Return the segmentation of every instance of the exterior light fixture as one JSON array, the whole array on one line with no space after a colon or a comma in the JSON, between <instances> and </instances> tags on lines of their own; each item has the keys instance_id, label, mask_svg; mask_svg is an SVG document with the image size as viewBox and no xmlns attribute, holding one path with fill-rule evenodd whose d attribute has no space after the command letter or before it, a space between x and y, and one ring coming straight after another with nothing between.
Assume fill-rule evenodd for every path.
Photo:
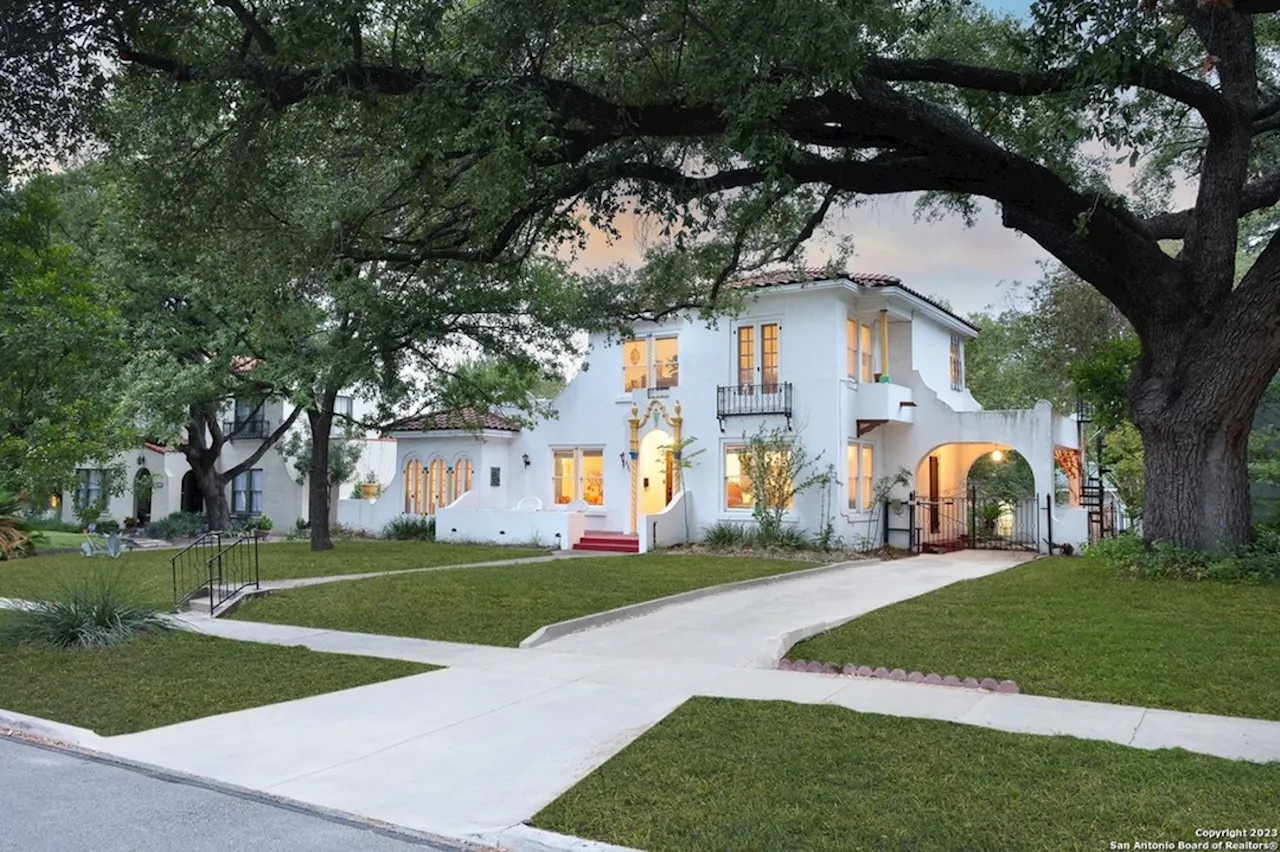
<instances>
[{"instance_id":1,"label":"exterior light fixture","mask_svg":"<svg viewBox=\"0 0 1280 852\"><path fill-rule=\"evenodd\" d=\"M1004 452L1001 450L996 450L991 453L991 457L993 461L998 462L1003 461L1004 457Z\"/></svg>"},{"instance_id":2,"label":"exterior light fixture","mask_svg":"<svg viewBox=\"0 0 1280 852\"><path fill-rule=\"evenodd\" d=\"M530 457L528 453L524 453L522 456L522 460L525 467L527 468L531 465L531 461Z\"/></svg>"}]
</instances>

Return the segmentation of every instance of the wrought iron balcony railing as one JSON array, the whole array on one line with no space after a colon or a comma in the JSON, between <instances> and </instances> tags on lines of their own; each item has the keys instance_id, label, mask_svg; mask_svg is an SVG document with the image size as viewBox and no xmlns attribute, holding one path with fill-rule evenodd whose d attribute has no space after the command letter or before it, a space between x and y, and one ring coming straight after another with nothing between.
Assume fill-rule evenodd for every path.
<instances>
[{"instance_id":1,"label":"wrought iron balcony railing","mask_svg":"<svg viewBox=\"0 0 1280 852\"><path fill-rule=\"evenodd\" d=\"M768 415L781 415L787 418L789 428L793 410L792 403L793 389L791 383L776 382L763 384L719 386L717 390L717 415L723 432L725 418L737 416Z\"/></svg>"},{"instance_id":2,"label":"wrought iron balcony railing","mask_svg":"<svg viewBox=\"0 0 1280 852\"><path fill-rule=\"evenodd\" d=\"M245 439L259 439L267 437L270 433L269 424L264 418L254 418L245 420L229 420L223 422L223 433L229 436L232 440Z\"/></svg>"}]
</instances>

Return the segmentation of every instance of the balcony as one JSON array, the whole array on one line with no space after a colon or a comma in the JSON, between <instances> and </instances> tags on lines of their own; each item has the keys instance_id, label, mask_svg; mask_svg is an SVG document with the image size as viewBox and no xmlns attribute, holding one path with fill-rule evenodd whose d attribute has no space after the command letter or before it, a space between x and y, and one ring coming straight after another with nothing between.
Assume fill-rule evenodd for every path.
<instances>
[{"instance_id":1,"label":"balcony","mask_svg":"<svg viewBox=\"0 0 1280 852\"><path fill-rule=\"evenodd\" d=\"M860 437L877 427L889 422L912 423L915 418L915 405L911 388L886 382L882 383L863 383L850 386L852 412L856 425L856 434Z\"/></svg>"},{"instance_id":2,"label":"balcony","mask_svg":"<svg viewBox=\"0 0 1280 852\"><path fill-rule=\"evenodd\" d=\"M230 440L253 439L262 439L268 437L270 433L269 425L264 418L255 418L246 420L232 420L224 421L222 425L223 432Z\"/></svg>"},{"instance_id":3,"label":"balcony","mask_svg":"<svg viewBox=\"0 0 1280 852\"><path fill-rule=\"evenodd\" d=\"M767 384L721 386L717 387L717 417L720 422L721 431L724 431L725 418L737 416L779 415L787 417L789 429L793 410L792 405L793 388L791 383L772 383Z\"/></svg>"}]
</instances>

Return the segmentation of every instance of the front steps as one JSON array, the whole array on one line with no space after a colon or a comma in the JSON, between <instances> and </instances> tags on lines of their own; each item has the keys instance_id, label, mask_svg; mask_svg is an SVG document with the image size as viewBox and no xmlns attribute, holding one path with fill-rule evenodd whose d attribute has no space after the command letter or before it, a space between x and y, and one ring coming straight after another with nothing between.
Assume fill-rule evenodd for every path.
<instances>
[{"instance_id":1,"label":"front steps","mask_svg":"<svg viewBox=\"0 0 1280 852\"><path fill-rule=\"evenodd\" d=\"M620 553L639 553L639 545L638 536L619 532L605 531L587 531L573 548L576 551L586 551Z\"/></svg>"}]
</instances>

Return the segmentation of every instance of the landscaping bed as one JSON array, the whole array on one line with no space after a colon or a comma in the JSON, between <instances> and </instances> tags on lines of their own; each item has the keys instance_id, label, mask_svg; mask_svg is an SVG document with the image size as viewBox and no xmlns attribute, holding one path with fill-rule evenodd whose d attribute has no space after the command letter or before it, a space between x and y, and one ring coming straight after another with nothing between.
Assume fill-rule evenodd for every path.
<instances>
[{"instance_id":1,"label":"landscaping bed","mask_svg":"<svg viewBox=\"0 0 1280 852\"><path fill-rule=\"evenodd\" d=\"M177 631L139 637L114 648L60 650L0 644L0 708L86 728L103 735L130 733L212 715L301 698L435 670L433 666L394 660L318 653L306 649L234 641ZM0 611L0 626L15 615Z\"/></svg>"},{"instance_id":2,"label":"landscaping bed","mask_svg":"<svg viewBox=\"0 0 1280 852\"><path fill-rule=\"evenodd\" d=\"M306 542L271 542L258 546L262 581L305 577L390 571L545 555L548 551L513 547L407 541L339 541L333 550L314 554ZM157 608L171 608L173 601L171 562L176 549L131 551L114 560L104 556L86 558L77 553L34 557L0 563L0 597L43 598L59 596L67 586L83 582L88 577L111 576L138 601Z\"/></svg>"},{"instance_id":3,"label":"landscaping bed","mask_svg":"<svg viewBox=\"0 0 1280 852\"><path fill-rule=\"evenodd\" d=\"M515 646L541 626L709 586L809 569L815 565L796 561L684 555L654 554L635 557L567 558L551 562L472 568L373 579L285 591L246 601L233 616L238 619L480 644Z\"/></svg>"},{"instance_id":4,"label":"landscaping bed","mask_svg":"<svg viewBox=\"0 0 1280 852\"><path fill-rule=\"evenodd\" d=\"M654 852L736 852L890 850L1024 850L1028 852L1105 849L1113 842L1198 840L1197 828L1273 827L1280 794L1280 766L1236 762L1174 750L1148 751L1071 738L1014 734L943 722L861 714L838 707L695 697L533 818L536 827Z\"/></svg>"},{"instance_id":5,"label":"landscaping bed","mask_svg":"<svg viewBox=\"0 0 1280 852\"><path fill-rule=\"evenodd\" d=\"M870 613L795 646L788 658L968 677L1014 680L1024 693L1206 713L1280 720L1276 683L1280 683L1280 587L1135 579L1093 559L1057 557L1039 560L986 577L964 581Z\"/></svg>"}]
</instances>

